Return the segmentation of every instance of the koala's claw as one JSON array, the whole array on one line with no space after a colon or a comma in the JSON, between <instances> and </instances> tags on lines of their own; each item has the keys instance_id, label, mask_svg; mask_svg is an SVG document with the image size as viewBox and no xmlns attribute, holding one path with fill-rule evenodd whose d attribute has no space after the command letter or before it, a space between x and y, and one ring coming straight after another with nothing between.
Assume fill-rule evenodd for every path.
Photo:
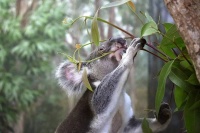
<instances>
[{"instance_id":1,"label":"koala's claw","mask_svg":"<svg viewBox=\"0 0 200 133\"><path fill-rule=\"evenodd\" d=\"M146 40L142 38L135 38L131 41L130 46L135 47L139 47L137 48L142 49L146 43Z\"/></svg>"},{"instance_id":2,"label":"koala's claw","mask_svg":"<svg viewBox=\"0 0 200 133\"><path fill-rule=\"evenodd\" d=\"M158 119L158 121L162 124L164 124L171 118L172 112L170 107L169 104L165 103L162 103L160 107L160 108L157 119Z\"/></svg>"}]
</instances>

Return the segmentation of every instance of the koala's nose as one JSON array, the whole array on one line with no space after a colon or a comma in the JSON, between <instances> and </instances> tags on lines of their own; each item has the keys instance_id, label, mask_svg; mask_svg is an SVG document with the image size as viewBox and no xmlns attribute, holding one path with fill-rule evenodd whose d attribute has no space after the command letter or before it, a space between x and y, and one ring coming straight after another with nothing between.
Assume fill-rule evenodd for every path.
<instances>
[{"instance_id":1,"label":"koala's nose","mask_svg":"<svg viewBox=\"0 0 200 133\"><path fill-rule=\"evenodd\" d=\"M127 44L126 43L126 40L122 38L118 38L117 41L119 43L123 45Z\"/></svg>"}]
</instances>

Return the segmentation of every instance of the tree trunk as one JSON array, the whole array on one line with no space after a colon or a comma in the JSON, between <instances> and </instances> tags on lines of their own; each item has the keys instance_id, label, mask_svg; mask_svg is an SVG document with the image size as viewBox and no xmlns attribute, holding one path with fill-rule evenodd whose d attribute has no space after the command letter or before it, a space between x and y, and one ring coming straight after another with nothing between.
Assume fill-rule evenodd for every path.
<instances>
[{"instance_id":1,"label":"tree trunk","mask_svg":"<svg viewBox=\"0 0 200 133\"><path fill-rule=\"evenodd\" d=\"M200 82L200 0L164 0L165 3L178 28L179 31L186 44L187 49L190 56L193 62L196 72L197 77Z\"/></svg>"},{"instance_id":2,"label":"tree trunk","mask_svg":"<svg viewBox=\"0 0 200 133\"><path fill-rule=\"evenodd\" d=\"M17 120L17 121L14 125L13 127L14 133L23 133L24 131L24 122L25 112L21 112L18 119Z\"/></svg>"}]
</instances>

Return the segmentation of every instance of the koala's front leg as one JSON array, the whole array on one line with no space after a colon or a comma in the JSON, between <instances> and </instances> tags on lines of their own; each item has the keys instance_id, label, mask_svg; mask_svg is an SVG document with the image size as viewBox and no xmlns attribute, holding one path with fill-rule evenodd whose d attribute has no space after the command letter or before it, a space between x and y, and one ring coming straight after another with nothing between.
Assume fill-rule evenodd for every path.
<instances>
[{"instance_id":1,"label":"koala's front leg","mask_svg":"<svg viewBox=\"0 0 200 133\"><path fill-rule=\"evenodd\" d=\"M119 64L119 66L114 70L103 78L101 82L95 90L92 99L91 103L92 109L95 113L95 117L93 121L91 126L92 132L109 132L110 127L108 126L111 126L112 120L118 109L119 105L119 100L122 95L121 94L124 87L124 85L126 81L131 68L133 65L133 59L138 51L142 48L144 44L141 43L141 39L137 38L131 43Z\"/></svg>"}]
</instances>

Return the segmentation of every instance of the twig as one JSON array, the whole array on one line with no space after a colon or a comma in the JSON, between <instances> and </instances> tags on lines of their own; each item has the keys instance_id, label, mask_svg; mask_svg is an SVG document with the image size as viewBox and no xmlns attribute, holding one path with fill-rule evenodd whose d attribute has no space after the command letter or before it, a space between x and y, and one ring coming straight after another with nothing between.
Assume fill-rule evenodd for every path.
<instances>
[{"instance_id":1,"label":"twig","mask_svg":"<svg viewBox=\"0 0 200 133\"><path fill-rule=\"evenodd\" d=\"M153 53L145 49L142 49L142 50L147 52L159 58L165 62L169 62L168 61Z\"/></svg>"}]
</instances>

